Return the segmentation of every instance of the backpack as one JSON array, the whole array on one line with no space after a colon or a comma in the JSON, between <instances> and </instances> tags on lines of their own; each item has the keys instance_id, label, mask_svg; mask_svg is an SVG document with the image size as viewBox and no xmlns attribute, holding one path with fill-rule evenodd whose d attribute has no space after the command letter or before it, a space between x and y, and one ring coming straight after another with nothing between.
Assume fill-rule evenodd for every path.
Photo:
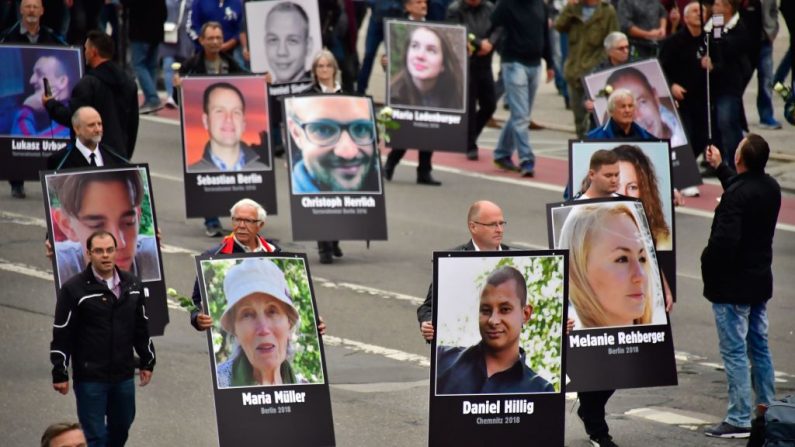
<instances>
[{"instance_id":1,"label":"backpack","mask_svg":"<svg viewBox=\"0 0 795 447\"><path fill-rule=\"evenodd\" d=\"M795 447L795 395L790 395L780 400L771 401L764 415L765 434L763 447Z\"/></svg>"}]
</instances>

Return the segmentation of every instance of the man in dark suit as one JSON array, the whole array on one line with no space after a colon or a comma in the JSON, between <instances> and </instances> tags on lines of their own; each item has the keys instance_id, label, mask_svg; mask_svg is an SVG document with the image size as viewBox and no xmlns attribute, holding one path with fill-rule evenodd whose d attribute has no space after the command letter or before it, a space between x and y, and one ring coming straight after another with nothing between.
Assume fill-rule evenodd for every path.
<instances>
[{"instance_id":1,"label":"man in dark suit","mask_svg":"<svg viewBox=\"0 0 795 447\"><path fill-rule=\"evenodd\" d=\"M76 136L75 141L59 151L48 157L46 164L47 170L57 170L71 168L113 166L123 166L129 164L128 160L117 153L115 149L104 143L100 144L103 134L102 120L97 110L89 106L85 106L76 110L71 119L72 125Z\"/></svg>"},{"instance_id":2,"label":"man in dark suit","mask_svg":"<svg viewBox=\"0 0 795 447\"><path fill-rule=\"evenodd\" d=\"M470 206L467 218L468 227L471 237L469 242L451 249L451 251L494 251L511 250L508 246L501 243L506 223L501 208L493 202L482 200L474 203ZM432 321L432 305L433 285L431 282L424 302L416 310L422 336L429 342L433 339L435 333Z\"/></svg>"}]
</instances>

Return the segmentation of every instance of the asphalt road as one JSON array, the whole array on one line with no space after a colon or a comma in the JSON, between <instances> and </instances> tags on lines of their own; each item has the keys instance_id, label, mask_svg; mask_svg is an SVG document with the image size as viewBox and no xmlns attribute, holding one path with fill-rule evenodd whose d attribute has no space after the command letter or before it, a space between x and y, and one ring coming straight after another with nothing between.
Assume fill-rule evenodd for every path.
<instances>
[{"instance_id":1,"label":"asphalt road","mask_svg":"<svg viewBox=\"0 0 795 447\"><path fill-rule=\"evenodd\" d=\"M326 341L337 445L344 446L426 446L429 349L419 336L415 310L431 279L432 250L450 248L467 240L465 213L470 202L486 198L501 204L509 222L505 242L516 247L545 248L547 239L544 204L559 200L561 193L522 182L495 181L437 169L435 175L445 183L440 189L413 184L413 166L401 165L386 190L389 242L373 242L368 250L363 242L343 242L345 257L331 265L319 265L314 243L292 243L284 163L276 162L280 215L269 218L264 232L289 251L308 251L320 311L329 325ZM6 188L0 195L0 336L5 343L0 344L0 423L5 439L0 445L35 445L44 427L54 421L75 419L74 395L62 396L52 390L48 354L55 297L50 264L43 254L43 208L40 188L29 182L27 201L12 200ZM725 376L720 366L714 323L708 302L702 298L698 258L709 233L711 219L677 212L678 298L672 317L680 386L619 391L608 405L610 430L621 446L740 446L742 442L706 439L699 428L721 420L726 406ZM138 389L138 411L129 446L209 446L217 444L206 339L189 325L186 312L172 308L165 336L155 340L159 360L151 385ZM168 286L189 293L194 275L191 253L202 251L216 242L204 236L200 219L185 220L178 126L144 120L134 162L150 162L159 224L168 248L163 258ZM795 233L778 230L774 246L775 296L770 305L770 341L777 371L779 396L795 392L795 358L793 354L795 303ZM544 131L532 133L539 153L554 156L565 154L567 134ZM566 434L568 446L587 446L585 434L575 413L577 404L573 399L567 401ZM494 136L492 130L484 135L485 147ZM532 433L525 442L532 446Z\"/></svg>"}]
</instances>

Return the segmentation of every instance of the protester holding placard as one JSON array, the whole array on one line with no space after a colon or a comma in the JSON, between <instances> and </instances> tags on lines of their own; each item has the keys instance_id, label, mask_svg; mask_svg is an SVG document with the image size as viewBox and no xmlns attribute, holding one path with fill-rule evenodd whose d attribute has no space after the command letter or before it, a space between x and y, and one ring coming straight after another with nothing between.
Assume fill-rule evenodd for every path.
<instances>
[{"instance_id":1,"label":"protester holding placard","mask_svg":"<svg viewBox=\"0 0 795 447\"><path fill-rule=\"evenodd\" d=\"M451 65L451 58L455 57L449 44L442 35L427 27L412 28L405 44L402 65L397 76L392 78L388 89L390 105L437 107L447 107L444 101L459 95L463 87L461 81L457 82L458 67ZM420 150L418 155L417 184L440 186L441 182L433 178L431 173L433 150ZM411 21L424 22L427 14L427 2L423 0L403 0L404 15ZM393 147L388 154L384 169L384 177L391 182L396 167L407 151L403 148Z\"/></svg>"},{"instance_id":2,"label":"protester holding placard","mask_svg":"<svg viewBox=\"0 0 795 447\"><path fill-rule=\"evenodd\" d=\"M276 244L267 240L258 233L264 228L267 215L265 209L255 201L248 199L242 199L233 205L230 210L233 232L222 240L220 245L209 250L204 254L225 254L255 252L277 253L282 250ZM201 297L197 278L195 283L192 298L195 307L190 316L190 323L198 330L208 330L212 324L212 319L205 310L201 310Z\"/></svg>"},{"instance_id":3,"label":"protester holding placard","mask_svg":"<svg viewBox=\"0 0 795 447\"><path fill-rule=\"evenodd\" d=\"M63 37L40 22L44 11L41 0L23 0L19 5L19 11L21 18L16 24L0 33L0 43L34 44L63 46L68 45ZM71 92L72 86L78 79L70 80L67 75L68 71L63 69L62 62L51 57L46 60L42 57L35 65L43 65L38 70L31 74L30 82L34 88L34 93L25 102L25 106L14 119L15 123L20 122L19 115L25 116L21 122L28 123L37 121L36 115L46 115L41 98L44 89L43 82L39 77L47 78L51 84L57 79L61 81L57 84L67 96ZM21 199L25 198L24 181L20 179L10 179L9 183L12 189L12 197ZM50 123L50 127L43 129L33 129L35 134L47 135L51 131L57 131L56 126L66 130L66 134L68 138L68 127L64 127L57 123ZM42 76L36 76L37 71ZM56 99L65 99L61 96Z\"/></svg>"},{"instance_id":4,"label":"protester holding placard","mask_svg":"<svg viewBox=\"0 0 795 447\"><path fill-rule=\"evenodd\" d=\"M178 89L181 85L181 77L189 75L211 75L238 74L246 72L232 57L222 51L223 45L223 29L221 23L214 21L207 21L202 25L198 40L202 49L180 66L179 73L174 75L174 99L179 102ZM218 217L205 217L204 225L206 235L210 237L217 237L221 235L223 229Z\"/></svg>"},{"instance_id":5,"label":"protester holding placard","mask_svg":"<svg viewBox=\"0 0 795 447\"><path fill-rule=\"evenodd\" d=\"M501 208L493 202L485 200L480 200L471 205L467 214L467 224L471 239L468 243L455 247L450 251L497 251L510 250L511 248L502 243L506 222ZM424 339L429 343L435 335L432 319L433 283L431 283L424 301L417 309L417 317L420 324L420 332Z\"/></svg>"},{"instance_id":6,"label":"protester holding placard","mask_svg":"<svg viewBox=\"0 0 795 447\"><path fill-rule=\"evenodd\" d=\"M327 93L331 94L343 92L338 80L339 66L333 54L328 50L323 49L316 55L312 65L312 77L313 81L312 91L316 93ZM320 260L321 264L328 264L332 263L334 257L342 257L343 253L339 245L339 240L332 241L317 241Z\"/></svg>"}]
</instances>

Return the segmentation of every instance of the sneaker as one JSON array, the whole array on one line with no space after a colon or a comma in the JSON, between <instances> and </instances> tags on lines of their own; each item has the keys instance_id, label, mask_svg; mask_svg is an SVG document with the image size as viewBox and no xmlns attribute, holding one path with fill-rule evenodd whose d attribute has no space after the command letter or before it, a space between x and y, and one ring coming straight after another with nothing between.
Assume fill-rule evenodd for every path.
<instances>
[{"instance_id":1,"label":"sneaker","mask_svg":"<svg viewBox=\"0 0 795 447\"><path fill-rule=\"evenodd\" d=\"M695 186L691 186L683 189L680 192L683 196L688 197L698 197L700 196L700 192L699 188Z\"/></svg>"},{"instance_id":2,"label":"sneaker","mask_svg":"<svg viewBox=\"0 0 795 447\"><path fill-rule=\"evenodd\" d=\"M518 172L522 170L514 164L510 158L506 157L507 158L494 159L493 163L496 167L507 171Z\"/></svg>"},{"instance_id":3,"label":"sneaker","mask_svg":"<svg viewBox=\"0 0 795 447\"><path fill-rule=\"evenodd\" d=\"M467 159L471 161L477 161L479 157L478 150L476 149L468 151L467 150L466 157Z\"/></svg>"},{"instance_id":4,"label":"sneaker","mask_svg":"<svg viewBox=\"0 0 795 447\"><path fill-rule=\"evenodd\" d=\"M737 427L724 421L715 426L705 429L704 434L709 437L724 438L730 438L734 439L739 438L746 438L750 437L750 428Z\"/></svg>"},{"instance_id":5,"label":"sneaker","mask_svg":"<svg viewBox=\"0 0 795 447\"><path fill-rule=\"evenodd\" d=\"M169 109L176 109L179 107L178 106L172 97L169 97L166 101L165 103L165 107Z\"/></svg>"},{"instance_id":6,"label":"sneaker","mask_svg":"<svg viewBox=\"0 0 795 447\"><path fill-rule=\"evenodd\" d=\"M591 437L590 440L592 447L619 447L612 439L611 435L605 435L600 437Z\"/></svg>"},{"instance_id":7,"label":"sneaker","mask_svg":"<svg viewBox=\"0 0 795 447\"><path fill-rule=\"evenodd\" d=\"M150 114L162 109L164 107L161 103L157 102L159 103L144 103L139 109L139 114Z\"/></svg>"},{"instance_id":8,"label":"sneaker","mask_svg":"<svg viewBox=\"0 0 795 447\"><path fill-rule=\"evenodd\" d=\"M533 164L529 162L524 162L526 163L522 163L521 167L520 174L523 177L534 177L534 168Z\"/></svg>"},{"instance_id":9,"label":"sneaker","mask_svg":"<svg viewBox=\"0 0 795 447\"><path fill-rule=\"evenodd\" d=\"M210 225L206 225L205 228L205 234L209 237L221 237L223 228L219 225L212 224Z\"/></svg>"},{"instance_id":10,"label":"sneaker","mask_svg":"<svg viewBox=\"0 0 795 447\"><path fill-rule=\"evenodd\" d=\"M781 123L780 123L774 119L769 119L771 120L762 121L760 122L760 126L762 129L775 130L781 129L782 127Z\"/></svg>"}]
</instances>

